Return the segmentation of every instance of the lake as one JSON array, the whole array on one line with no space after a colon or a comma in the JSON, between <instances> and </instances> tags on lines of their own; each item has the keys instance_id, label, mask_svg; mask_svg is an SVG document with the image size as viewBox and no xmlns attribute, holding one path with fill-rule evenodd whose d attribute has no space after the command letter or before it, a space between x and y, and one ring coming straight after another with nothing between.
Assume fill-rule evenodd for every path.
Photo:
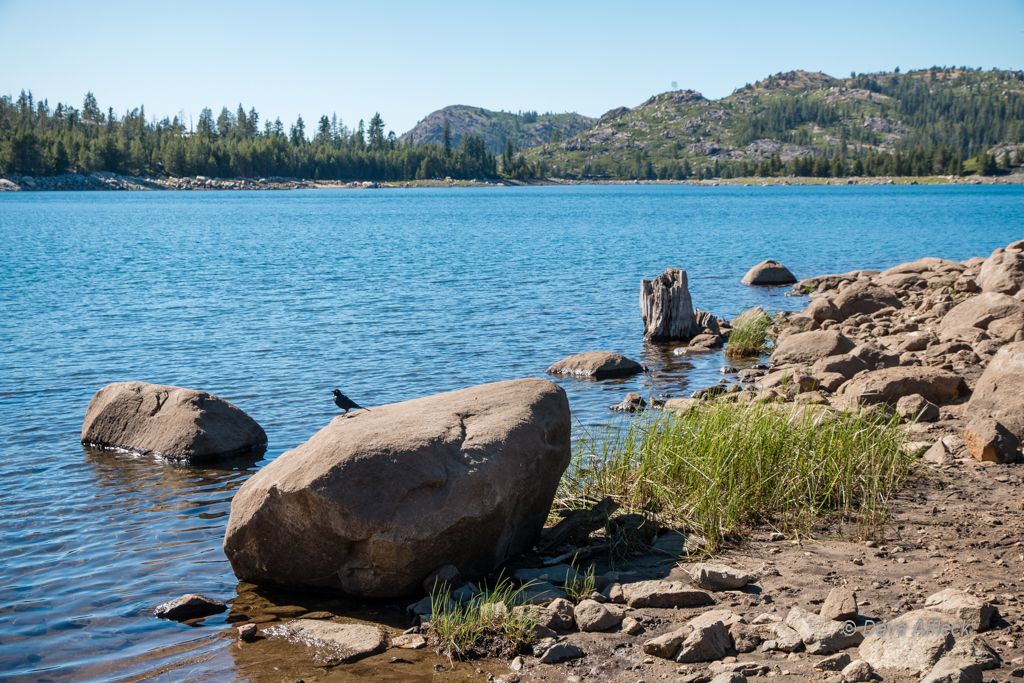
<instances>
[{"instance_id":1,"label":"lake","mask_svg":"<svg viewBox=\"0 0 1024 683\"><path fill-rule=\"evenodd\" d=\"M580 427L611 421L609 407L630 391L681 396L718 381L721 353L685 362L642 342L638 282L673 266L686 269L695 306L729 318L756 304L771 310L800 309L806 300L739 284L746 270L767 257L781 261L799 277L893 265L925 256L965 260L1024 237L1024 186L814 187L711 187L615 185L523 188L142 193L0 193L0 661L0 680L78 681L127 680L167 666L230 680L238 673L226 647L224 614L196 628L152 618L152 606L190 591L230 600L237 584L220 547L232 494L259 467L306 440L337 414L330 392L336 388L368 407L498 380L541 375L552 362L587 349L616 351L650 366L646 376L603 382L561 379ZM109 382L137 380L205 389L238 405L265 427L270 441L265 455L204 467L179 466L150 458L83 449L79 441L84 411L94 392Z\"/></svg>"}]
</instances>

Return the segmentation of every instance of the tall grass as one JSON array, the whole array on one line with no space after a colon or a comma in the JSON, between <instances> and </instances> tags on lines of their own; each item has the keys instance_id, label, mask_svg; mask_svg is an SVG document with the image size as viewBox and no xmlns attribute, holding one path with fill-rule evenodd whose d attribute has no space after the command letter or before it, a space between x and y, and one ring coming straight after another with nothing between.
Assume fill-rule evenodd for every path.
<instances>
[{"instance_id":1,"label":"tall grass","mask_svg":"<svg viewBox=\"0 0 1024 683\"><path fill-rule=\"evenodd\" d=\"M772 317L760 311L758 314L753 314L730 332L728 342L725 348L725 355L730 358L754 357L767 351L769 339L768 332L773 322Z\"/></svg>"},{"instance_id":2,"label":"tall grass","mask_svg":"<svg viewBox=\"0 0 1024 683\"><path fill-rule=\"evenodd\" d=\"M587 500L610 495L627 511L656 514L663 524L682 526L707 538L709 551L717 549L727 537L741 535L745 526L764 521L785 529L804 528L822 517L832 515L859 523L863 535L872 536L884 525L886 504L907 476L912 460L901 447L906 438L897 420L772 404L740 404L716 401L680 416L669 413L639 417L624 425L610 427L578 438L572 464L563 479L560 497L566 506L582 505Z\"/></svg>"},{"instance_id":3,"label":"tall grass","mask_svg":"<svg viewBox=\"0 0 1024 683\"><path fill-rule=\"evenodd\" d=\"M463 606L451 599L448 589L432 594L430 627L427 638L438 653L448 657L450 661L484 657L511 657L523 650L533 639L533 630L536 623L536 614L530 610L516 611L512 607L525 603L522 594L530 583L515 589L507 579L502 579L492 588L483 587L483 591Z\"/></svg>"}]
</instances>

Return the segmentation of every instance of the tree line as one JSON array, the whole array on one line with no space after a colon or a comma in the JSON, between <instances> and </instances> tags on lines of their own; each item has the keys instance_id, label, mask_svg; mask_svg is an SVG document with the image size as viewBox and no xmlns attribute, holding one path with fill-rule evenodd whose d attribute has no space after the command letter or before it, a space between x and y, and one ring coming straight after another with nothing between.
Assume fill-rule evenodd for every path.
<instances>
[{"instance_id":1,"label":"tree line","mask_svg":"<svg viewBox=\"0 0 1024 683\"><path fill-rule=\"evenodd\" d=\"M87 173L105 171L126 175L205 176L227 178L290 177L312 179L394 181L440 178L472 179L498 176L496 156L486 150L482 138L466 134L454 147L449 133L442 144L399 142L393 132L386 132L384 122L378 113L352 130L334 116L322 116L310 131L301 116L286 130L279 118L262 122L254 107L247 111L240 104L234 112L225 107L216 117L210 108L203 109L193 130L180 116L159 120L147 119L144 105L118 116L111 107L104 113L91 92L86 95L81 108L58 103L55 108L23 91L18 98L0 97L0 174L57 175L69 172Z\"/></svg>"}]
</instances>

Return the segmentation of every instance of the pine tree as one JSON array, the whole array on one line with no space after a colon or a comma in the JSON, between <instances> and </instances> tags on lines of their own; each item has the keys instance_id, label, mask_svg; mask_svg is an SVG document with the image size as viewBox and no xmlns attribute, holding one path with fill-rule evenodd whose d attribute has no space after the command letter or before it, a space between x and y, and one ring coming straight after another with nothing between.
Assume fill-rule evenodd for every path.
<instances>
[{"instance_id":1,"label":"pine tree","mask_svg":"<svg viewBox=\"0 0 1024 683\"><path fill-rule=\"evenodd\" d=\"M442 140L445 156L450 156L452 149L452 135L449 121L446 117L445 119L442 131Z\"/></svg>"}]
</instances>

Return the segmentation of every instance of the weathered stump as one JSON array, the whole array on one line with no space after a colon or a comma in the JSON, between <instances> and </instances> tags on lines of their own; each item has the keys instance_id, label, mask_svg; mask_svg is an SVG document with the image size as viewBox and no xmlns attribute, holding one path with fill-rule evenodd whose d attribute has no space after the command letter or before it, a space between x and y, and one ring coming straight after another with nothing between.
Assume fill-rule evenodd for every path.
<instances>
[{"instance_id":1,"label":"weathered stump","mask_svg":"<svg viewBox=\"0 0 1024 683\"><path fill-rule=\"evenodd\" d=\"M667 342L678 341L687 342L702 331L697 323L688 288L686 271L668 267L665 272L652 280L642 280L640 302L641 312L645 327L644 334L645 339L655 342Z\"/></svg>"}]
</instances>

